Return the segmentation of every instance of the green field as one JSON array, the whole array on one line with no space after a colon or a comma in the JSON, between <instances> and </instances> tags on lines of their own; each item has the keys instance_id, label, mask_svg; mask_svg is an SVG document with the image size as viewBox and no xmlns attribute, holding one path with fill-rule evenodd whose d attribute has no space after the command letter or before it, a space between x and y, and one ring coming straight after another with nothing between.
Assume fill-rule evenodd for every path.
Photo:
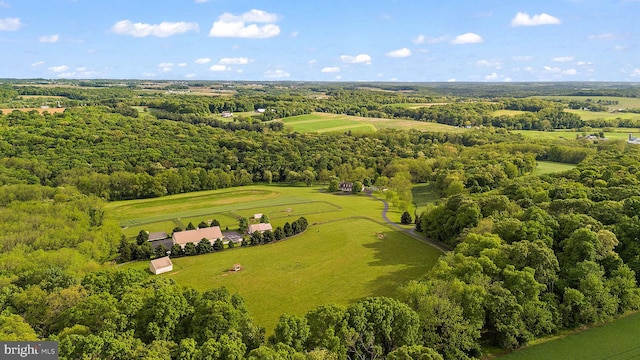
<instances>
[{"instance_id":1,"label":"green field","mask_svg":"<svg viewBox=\"0 0 640 360\"><path fill-rule=\"evenodd\" d=\"M311 225L305 233L280 242L256 247L228 249L223 252L175 259L173 272L162 275L175 280L178 284L191 286L201 290L225 286L232 292L243 296L254 319L268 331L272 331L281 313L301 314L322 304L331 303L346 305L369 296L395 296L398 286L409 280L420 278L432 267L440 253L423 243L372 220L361 218L346 218L337 221L316 225ZM128 268L148 269L148 262L129 263ZM238 262L244 269L236 273L226 271ZM383 234L384 238L380 239L378 234Z\"/></svg>"},{"instance_id":2,"label":"green field","mask_svg":"<svg viewBox=\"0 0 640 360\"><path fill-rule=\"evenodd\" d=\"M606 324L578 333L558 338L536 345L531 346L500 357L499 360L536 360L540 359L561 360L623 360L640 358L640 345L638 341L640 337L640 313L636 313Z\"/></svg>"},{"instance_id":3,"label":"green field","mask_svg":"<svg viewBox=\"0 0 640 360\"><path fill-rule=\"evenodd\" d=\"M612 105L606 105L610 109L619 109L636 108L640 108L640 98L619 97L607 96L537 96L535 97L550 100L558 100L569 101L574 100L581 101L585 101L590 98L594 103L600 100L611 100L618 101L618 104Z\"/></svg>"},{"instance_id":4,"label":"green field","mask_svg":"<svg viewBox=\"0 0 640 360\"><path fill-rule=\"evenodd\" d=\"M614 119L618 118L623 119L627 119L640 120L640 114L634 113L622 113L614 112L616 113L608 112L596 112L585 110L581 110L567 109L564 111L574 113L580 116L585 121L604 119Z\"/></svg>"},{"instance_id":5,"label":"green field","mask_svg":"<svg viewBox=\"0 0 640 360\"><path fill-rule=\"evenodd\" d=\"M496 116L502 116L504 115L508 116L512 116L519 115L527 113L526 111L514 110L509 110L501 109L503 110L498 110L493 113L495 117Z\"/></svg>"},{"instance_id":6,"label":"green field","mask_svg":"<svg viewBox=\"0 0 640 360\"><path fill-rule=\"evenodd\" d=\"M336 114L318 113L311 114L295 116L282 119L286 127L294 131L301 132L345 132L350 130L357 133L371 133L377 130L388 128L407 129L414 129L422 131L451 132L463 132L468 130L442 124L409 120L373 118L352 116Z\"/></svg>"},{"instance_id":7,"label":"green field","mask_svg":"<svg viewBox=\"0 0 640 360\"><path fill-rule=\"evenodd\" d=\"M203 219L217 218L224 228L226 221L233 221L229 228L237 228L237 222L233 216L250 216L257 212L268 215L275 227L305 215L310 225L305 233L280 242L256 247L229 249L218 253L175 259L173 272L162 275L174 279L180 284L205 289L223 286L242 295L255 320L271 332L279 315L285 312L301 314L321 304L328 303L348 304L369 296L395 296L398 286L411 279L421 278L432 266L441 253L420 241L393 229L382 221L383 203L365 195L332 195L317 187L288 187L256 185L245 187L170 196L153 199L114 202L107 205L109 214L124 224L140 224L124 230L126 235L133 236L141 229L158 231L191 221L195 224ZM128 268L147 269L148 261L126 264ZM243 266L242 272L232 273L226 271L237 262ZM390 208L390 217L399 222L400 212ZM185 216L199 212L208 214L200 216Z\"/></svg>"},{"instance_id":8,"label":"green field","mask_svg":"<svg viewBox=\"0 0 640 360\"><path fill-rule=\"evenodd\" d=\"M537 166L534 172L535 175L540 175L567 171L575 168L575 165L548 161L538 161Z\"/></svg>"},{"instance_id":9,"label":"green field","mask_svg":"<svg viewBox=\"0 0 640 360\"><path fill-rule=\"evenodd\" d=\"M544 131L534 130L511 130L511 132L521 134L528 137L545 140L559 140L557 139L575 140L578 136L582 136L602 131L602 129L594 128L588 132L565 130ZM640 129L622 128L615 128L615 132L604 132L605 138L613 140L623 140L627 139L629 133L637 134L640 133Z\"/></svg>"}]
</instances>

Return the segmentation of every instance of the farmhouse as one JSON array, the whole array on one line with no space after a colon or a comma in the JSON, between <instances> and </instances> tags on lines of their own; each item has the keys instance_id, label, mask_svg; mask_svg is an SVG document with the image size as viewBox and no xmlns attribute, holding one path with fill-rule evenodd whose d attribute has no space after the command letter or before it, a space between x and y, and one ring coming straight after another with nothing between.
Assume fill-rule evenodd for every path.
<instances>
[{"instance_id":1,"label":"farmhouse","mask_svg":"<svg viewBox=\"0 0 640 360\"><path fill-rule=\"evenodd\" d=\"M167 256L168 257L164 257L152 260L150 263L150 271L154 274L156 275L171 271L173 270L173 265L171 259Z\"/></svg>"},{"instance_id":2,"label":"farmhouse","mask_svg":"<svg viewBox=\"0 0 640 360\"><path fill-rule=\"evenodd\" d=\"M631 133L630 134L629 132L628 139L627 143L632 144L640 144L640 139L636 137L633 137Z\"/></svg>"},{"instance_id":3,"label":"farmhouse","mask_svg":"<svg viewBox=\"0 0 640 360\"><path fill-rule=\"evenodd\" d=\"M210 241L212 245L218 239L223 239L223 236L219 226L213 226L213 227L194 229L196 230L189 230L177 232L174 232L173 237L172 235L173 244L178 244L183 248L188 243L192 243L196 244L204 238Z\"/></svg>"},{"instance_id":4,"label":"farmhouse","mask_svg":"<svg viewBox=\"0 0 640 360\"><path fill-rule=\"evenodd\" d=\"M148 241L156 241L163 240L168 238L168 236L166 232L150 232L148 237Z\"/></svg>"},{"instance_id":5,"label":"farmhouse","mask_svg":"<svg viewBox=\"0 0 640 360\"><path fill-rule=\"evenodd\" d=\"M349 182L340 182L339 185L339 190L343 192L352 192L353 190L353 183Z\"/></svg>"},{"instance_id":6,"label":"farmhouse","mask_svg":"<svg viewBox=\"0 0 640 360\"><path fill-rule=\"evenodd\" d=\"M251 234L256 231L262 233L268 230L272 231L272 225L269 223L260 223L258 224L250 224L248 227L248 234Z\"/></svg>"}]
</instances>

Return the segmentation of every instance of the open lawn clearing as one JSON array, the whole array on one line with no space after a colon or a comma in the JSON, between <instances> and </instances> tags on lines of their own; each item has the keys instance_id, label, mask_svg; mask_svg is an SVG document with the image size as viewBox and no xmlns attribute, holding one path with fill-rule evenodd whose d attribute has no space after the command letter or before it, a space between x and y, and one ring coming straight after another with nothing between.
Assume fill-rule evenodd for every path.
<instances>
[{"instance_id":1,"label":"open lawn clearing","mask_svg":"<svg viewBox=\"0 0 640 360\"><path fill-rule=\"evenodd\" d=\"M640 313L636 313L606 324L577 333L557 338L535 345L530 346L498 358L502 360L536 360L540 359L559 360L623 360L640 358L640 345L638 341L640 337Z\"/></svg>"},{"instance_id":2,"label":"open lawn clearing","mask_svg":"<svg viewBox=\"0 0 640 360\"><path fill-rule=\"evenodd\" d=\"M597 112L582 110L567 109L564 111L573 113L579 115L582 119L586 121L602 119L608 120L609 119L614 119L618 118L623 119L627 119L640 120L640 114L634 113L621 113L617 112L613 113L607 112Z\"/></svg>"},{"instance_id":3,"label":"open lawn clearing","mask_svg":"<svg viewBox=\"0 0 640 360\"><path fill-rule=\"evenodd\" d=\"M610 109L619 109L636 108L640 108L640 98L619 97L609 96L537 96L535 97L550 100L558 100L569 101L573 100L580 101L586 101L587 99L591 99L593 103L597 103L598 100L608 101L612 100L614 101L618 101L618 104L610 105L605 105Z\"/></svg>"},{"instance_id":4,"label":"open lawn clearing","mask_svg":"<svg viewBox=\"0 0 640 360\"><path fill-rule=\"evenodd\" d=\"M109 203L106 207L115 219L122 222L134 218L148 217L156 215L163 215L169 213L176 213L184 211L191 211L195 209L209 208L213 206L229 205L279 197L280 193L264 189L234 188L221 190L195 192L149 199L134 200L113 202Z\"/></svg>"},{"instance_id":5,"label":"open lawn clearing","mask_svg":"<svg viewBox=\"0 0 640 360\"><path fill-rule=\"evenodd\" d=\"M232 292L243 296L252 315L258 324L265 326L268 332L272 332L279 316L283 313L303 315L307 311L322 304L333 303L346 305L369 296L396 296L398 286L412 279L421 278L432 266L441 253L421 242L375 221L357 217L349 217L341 220L310 226L305 233L277 243L245 248L227 249L219 253L174 259L174 271L161 275L175 280L178 284L190 286L203 290L224 286ZM148 261L125 265L132 268L148 269ZM237 263L242 264L242 270L235 273L226 271Z\"/></svg>"},{"instance_id":6,"label":"open lawn clearing","mask_svg":"<svg viewBox=\"0 0 640 360\"><path fill-rule=\"evenodd\" d=\"M256 213L265 213L276 226L287 221L295 220L300 216L305 216L309 222L324 222L352 216L364 216L381 220L382 204L364 195L342 195L325 193L325 187L288 187L276 185L252 185L250 186L182 194L150 199L111 202L106 205L107 213L125 228L124 233L128 236L134 236L142 229L149 231L171 231L176 225L171 223L175 218L186 225L190 221L195 225L203 220L218 219L224 229L227 225L231 229L237 227L236 216L251 216Z\"/></svg>"},{"instance_id":7,"label":"open lawn clearing","mask_svg":"<svg viewBox=\"0 0 640 360\"><path fill-rule=\"evenodd\" d=\"M570 140L574 140L579 136L583 136L602 131L602 129L596 128L592 128L589 132L565 130L546 131L532 130L511 130L511 132L538 139L549 140L565 139ZM619 128L615 128L616 132L604 132L605 138L613 140L626 140L629 133L640 133L640 129Z\"/></svg>"},{"instance_id":8,"label":"open lawn clearing","mask_svg":"<svg viewBox=\"0 0 640 360\"><path fill-rule=\"evenodd\" d=\"M536 175L540 175L552 173L562 172L570 170L576 167L576 165L563 163L547 161L538 161L537 166L533 173Z\"/></svg>"},{"instance_id":9,"label":"open lawn clearing","mask_svg":"<svg viewBox=\"0 0 640 360\"><path fill-rule=\"evenodd\" d=\"M326 131L346 131L342 126L362 126L366 124L371 125L377 130L389 128L402 129L413 129L422 131L443 132L463 132L468 130L466 129L437 123L398 119L389 119L362 117L339 114L317 113L295 116L282 119L286 126L294 131L304 132L321 131L310 129L319 125L306 125L309 123L320 123L332 121L331 127L326 127L321 130Z\"/></svg>"},{"instance_id":10,"label":"open lawn clearing","mask_svg":"<svg viewBox=\"0 0 640 360\"><path fill-rule=\"evenodd\" d=\"M433 106L446 105L450 103L399 103L395 104L391 104L388 106L404 108L415 109L423 107L429 107Z\"/></svg>"},{"instance_id":11,"label":"open lawn clearing","mask_svg":"<svg viewBox=\"0 0 640 360\"><path fill-rule=\"evenodd\" d=\"M414 210L419 216L423 210L424 211L428 205L435 203L438 198L432 191L432 184L416 184L412 189L413 203L418 207ZM414 214L411 215L414 216Z\"/></svg>"},{"instance_id":12,"label":"open lawn clearing","mask_svg":"<svg viewBox=\"0 0 640 360\"><path fill-rule=\"evenodd\" d=\"M494 116L501 116L505 115L508 116L512 116L524 114L528 113L527 111L515 110L509 110L501 109L503 110L498 110L493 113Z\"/></svg>"}]
</instances>

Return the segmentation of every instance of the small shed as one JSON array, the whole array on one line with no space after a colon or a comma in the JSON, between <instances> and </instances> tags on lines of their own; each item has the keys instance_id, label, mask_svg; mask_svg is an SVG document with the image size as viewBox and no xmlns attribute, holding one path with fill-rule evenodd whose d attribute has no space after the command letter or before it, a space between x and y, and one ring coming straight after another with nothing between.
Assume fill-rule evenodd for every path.
<instances>
[{"instance_id":1,"label":"small shed","mask_svg":"<svg viewBox=\"0 0 640 360\"><path fill-rule=\"evenodd\" d=\"M262 218L263 214L261 213L257 213L253 215L254 219L256 219L260 220Z\"/></svg>"},{"instance_id":2,"label":"small shed","mask_svg":"<svg viewBox=\"0 0 640 360\"><path fill-rule=\"evenodd\" d=\"M234 267L233 265L232 271L236 272L241 270L242 269L241 264L234 264Z\"/></svg>"},{"instance_id":3,"label":"small shed","mask_svg":"<svg viewBox=\"0 0 640 360\"><path fill-rule=\"evenodd\" d=\"M171 260L167 255L166 257L158 258L150 261L150 271L154 274L156 275L171 271L173 270L173 265Z\"/></svg>"}]
</instances>

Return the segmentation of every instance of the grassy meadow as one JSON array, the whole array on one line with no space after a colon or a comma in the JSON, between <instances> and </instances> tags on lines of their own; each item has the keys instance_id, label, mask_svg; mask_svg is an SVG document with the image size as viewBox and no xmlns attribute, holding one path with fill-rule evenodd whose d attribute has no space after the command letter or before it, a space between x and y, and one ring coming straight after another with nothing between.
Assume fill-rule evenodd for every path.
<instances>
[{"instance_id":1,"label":"grassy meadow","mask_svg":"<svg viewBox=\"0 0 640 360\"><path fill-rule=\"evenodd\" d=\"M406 129L414 129L424 131L449 132L463 132L468 130L442 124L410 120L374 118L351 116L338 114L316 113L303 115L295 116L282 119L286 128L302 133L307 132L346 132L350 130L355 133L372 133L378 130L387 128Z\"/></svg>"},{"instance_id":2,"label":"grassy meadow","mask_svg":"<svg viewBox=\"0 0 640 360\"><path fill-rule=\"evenodd\" d=\"M345 305L369 296L395 296L399 285L422 276L432 267L441 253L420 241L393 229L382 221L383 203L365 195L347 195L329 194L319 187L285 187L274 185L255 185L243 187L168 196L160 198L113 202L108 204L108 213L124 226L126 235L133 236L142 229L149 231L170 231L175 226L214 218L220 220L222 228L237 229L237 216L251 216L255 213L265 213L275 228L305 215L310 225L306 232L280 242L255 247L228 249L218 253L174 259L174 271L163 275L176 280L178 284L192 286L202 290L224 286L242 295L255 320L271 332L281 313L301 314L321 304L336 303ZM148 260L124 265L129 268L148 269ZM389 217L399 222L401 211L390 208ZM243 265L243 271L235 273L226 271L236 263Z\"/></svg>"},{"instance_id":3,"label":"grassy meadow","mask_svg":"<svg viewBox=\"0 0 640 360\"><path fill-rule=\"evenodd\" d=\"M528 137L545 140L559 140L557 139L575 140L578 136L582 136L602 131L602 129L596 128L592 128L589 132L566 130L543 131L537 130L510 130L511 132L521 134ZM636 137L640 133L640 129L624 128L615 128L613 132L604 132L605 138L613 140L626 140L629 133L633 133Z\"/></svg>"},{"instance_id":4,"label":"grassy meadow","mask_svg":"<svg viewBox=\"0 0 640 360\"><path fill-rule=\"evenodd\" d=\"M570 170L576 167L575 165L548 161L538 161L537 166L533 173L536 175L540 175L552 173L562 172Z\"/></svg>"},{"instance_id":5,"label":"grassy meadow","mask_svg":"<svg viewBox=\"0 0 640 360\"><path fill-rule=\"evenodd\" d=\"M319 224L312 224L305 233L279 242L255 247L228 249L218 253L174 259L174 271L163 275L175 280L178 284L191 286L202 290L224 286L232 292L243 296L254 319L271 333L281 313L302 314L322 304L331 303L346 305L368 296L396 296L398 285L425 275L432 266L440 253L421 242L367 218L352 217ZM145 261L128 264L132 268L147 269L149 264ZM226 271L237 263L243 265L240 272Z\"/></svg>"},{"instance_id":6,"label":"grassy meadow","mask_svg":"<svg viewBox=\"0 0 640 360\"><path fill-rule=\"evenodd\" d=\"M506 355L497 357L501 360L533 360L544 359L553 360L557 359L568 360L617 360L636 359L640 358L640 347L637 342L640 337L640 313L635 313L612 322L581 332L560 337L535 345L530 346Z\"/></svg>"}]
</instances>

